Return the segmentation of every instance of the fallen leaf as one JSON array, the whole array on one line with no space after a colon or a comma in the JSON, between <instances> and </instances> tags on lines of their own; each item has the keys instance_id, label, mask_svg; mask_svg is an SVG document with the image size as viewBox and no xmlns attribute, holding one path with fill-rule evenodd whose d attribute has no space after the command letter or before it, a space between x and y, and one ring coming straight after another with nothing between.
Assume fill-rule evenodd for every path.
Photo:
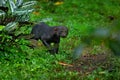
<instances>
[{"instance_id":1,"label":"fallen leaf","mask_svg":"<svg viewBox=\"0 0 120 80\"><path fill-rule=\"evenodd\" d=\"M39 12L35 12L34 10L33 14L38 16L39 15L41 14Z\"/></svg>"},{"instance_id":2,"label":"fallen leaf","mask_svg":"<svg viewBox=\"0 0 120 80\"><path fill-rule=\"evenodd\" d=\"M54 5L59 5L63 4L62 0L61 2L55 2Z\"/></svg>"},{"instance_id":3,"label":"fallen leaf","mask_svg":"<svg viewBox=\"0 0 120 80\"><path fill-rule=\"evenodd\" d=\"M72 67L74 65L64 63L62 62L58 62L59 64L64 66L68 66Z\"/></svg>"}]
</instances>

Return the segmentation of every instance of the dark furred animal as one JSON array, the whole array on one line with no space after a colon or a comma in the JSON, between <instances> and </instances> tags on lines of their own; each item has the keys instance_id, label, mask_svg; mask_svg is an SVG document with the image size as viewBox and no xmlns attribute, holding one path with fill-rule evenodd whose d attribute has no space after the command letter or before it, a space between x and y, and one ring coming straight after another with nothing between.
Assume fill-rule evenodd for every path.
<instances>
[{"instance_id":1,"label":"dark furred animal","mask_svg":"<svg viewBox=\"0 0 120 80\"><path fill-rule=\"evenodd\" d=\"M59 45L60 41L60 37L64 37L63 38L67 37L68 33L68 31L67 27L61 26L57 26L51 27L46 24L43 22L41 22L41 23L34 26L31 32L31 34L35 35L34 36L33 39L38 40L40 39L42 42L48 49L50 53L58 53ZM51 43L54 43L52 46Z\"/></svg>"}]
</instances>

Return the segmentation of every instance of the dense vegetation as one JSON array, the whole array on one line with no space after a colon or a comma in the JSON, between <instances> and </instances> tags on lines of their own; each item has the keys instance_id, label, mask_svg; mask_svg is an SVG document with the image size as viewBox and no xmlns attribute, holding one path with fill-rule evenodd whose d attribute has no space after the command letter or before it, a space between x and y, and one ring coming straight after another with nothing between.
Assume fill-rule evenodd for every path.
<instances>
[{"instance_id":1,"label":"dense vegetation","mask_svg":"<svg viewBox=\"0 0 120 80\"><path fill-rule=\"evenodd\" d=\"M62 1L56 0L37 0L37 4L33 6L32 6L35 10L30 11L30 14L28 11L30 17L27 21L27 23L31 22L30 23L29 25L25 23L27 18L28 18L21 15L24 15L24 14L28 15L28 14L24 13L19 14L17 13L12 16L8 16L8 15L6 17L11 17L13 18L16 14L17 18L21 18L21 16L22 16L22 22L21 24L21 20L17 19L15 19L8 21L4 25L1 21L0 24L0 79L3 80L9 79L24 80L29 79L34 80L120 80L120 67L119 50L120 46L119 31L120 21L119 23L120 5L120 1L118 0L66 0ZM41 22L42 20L51 26L60 25L64 25L68 27L69 29L69 33L67 38L61 40L59 54L51 55L48 51L47 53L46 49L43 44L39 40L38 42L27 40L19 36L29 34L33 26L31 23L34 24ZM10 25L6 25L10 23L11 22L17 22L17 25L19 24L19 26L15 27L15 30L11 30L9 26L12 26ZM21 7L16 7L19 8L14 10L28 10L32 8L30 7L30 8L21 9ZM118 50L114 52L114 48L112 48L108 45L112 43L112 47L113 46ZM30 48L28 45L34 45L37 47L34 49ZM108 36L115 32L115 39L110 36ZM6 16L4 15L3 14L2 19L5 23L4 19L10 20L4 17ZM96 39L96 35L92 35L97 33L96 32L100 32L100 33ZM10 8L7 14L11 15L10 10ZM108 31L107 35L102 34L105 30L105 34ZM19 4L19 5L24 6L23 4ZM26 24L24 25L20 25L24 23ZM28 1L30 0L26 0L24 1ZM4 28L6 29L8 30L4 30ZM115 54L118 53L118 55ZM102 32L101 30L102 27ZM9 33L12 32L14 33Z\"/></svg>"}]
</instances>

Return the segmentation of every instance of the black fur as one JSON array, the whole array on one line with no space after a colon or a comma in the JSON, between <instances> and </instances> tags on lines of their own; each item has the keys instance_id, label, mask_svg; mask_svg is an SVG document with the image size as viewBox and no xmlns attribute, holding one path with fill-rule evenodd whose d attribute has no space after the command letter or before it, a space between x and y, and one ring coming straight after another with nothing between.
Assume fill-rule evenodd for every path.
<instances>
[{"instance_id":1,"label":"black fur","mask_svg":"<svg viewBox=\"0 0 120 80\"><path fill-rule=\"evenodd\" d=\"M60 37L61 37L65 38L68 34L68 29L65 27L61 26L57 26L51 27L46 24L43 22L41 22L41 23L34 26L31 32L32 35L33 33L34 37L31 39L39 40L39 38L42 42L48 49L50 53L58 53L59 45L60 41ZM54 43L52 47L51 43Z\"/></svg>"}]
</instances>

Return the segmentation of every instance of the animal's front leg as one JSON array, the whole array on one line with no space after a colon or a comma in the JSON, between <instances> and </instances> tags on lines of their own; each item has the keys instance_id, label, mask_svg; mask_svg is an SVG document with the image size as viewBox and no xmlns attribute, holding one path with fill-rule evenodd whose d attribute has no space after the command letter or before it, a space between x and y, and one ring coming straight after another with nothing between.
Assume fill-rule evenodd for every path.
<instances>
[{"instance_id":1,"label":"animal's front leg","mask_svg":"<svg viewBox=\"0 0 120 80\"><path fill-rule=\"evenodd\" d=\"M58 53L59 47L59 43L55 43L53 48L54 52L54 53Z\"/></svg>"},{"instance_id":2,"label":"animal's front leg","mask_svg":"<svg viewBox=\"0 0 120 80\"><path fill-rule=\"evenodd\" d=\"M43 40L42 40L43 43L48 49L50 46L49 42L48 44L47 41Z\"/></svg>"},{"instance_id":3,"label":"animal's front leg","mask_svg":"<svg viewBox=\"0 0 120 80\"><path fill-rule=\"evenodd\" d=\"M50 50L49 48L49 52L53 54L58 53L59 48L59 44L57 43L56 42L53 46L52 45Z\"/></svg>"},{"instance_id":4,"label":"animal's front leg","mask_svg":"<svg viewBox=\"0 0 120 80\"><path fill-rule=\"evenodd\" d=\"M55 54L54 48L52 48L51 44L44 40L42 41L43 43L47 48L49 52L53 54L54 52Z\"/></svg>"}]
</instances>

